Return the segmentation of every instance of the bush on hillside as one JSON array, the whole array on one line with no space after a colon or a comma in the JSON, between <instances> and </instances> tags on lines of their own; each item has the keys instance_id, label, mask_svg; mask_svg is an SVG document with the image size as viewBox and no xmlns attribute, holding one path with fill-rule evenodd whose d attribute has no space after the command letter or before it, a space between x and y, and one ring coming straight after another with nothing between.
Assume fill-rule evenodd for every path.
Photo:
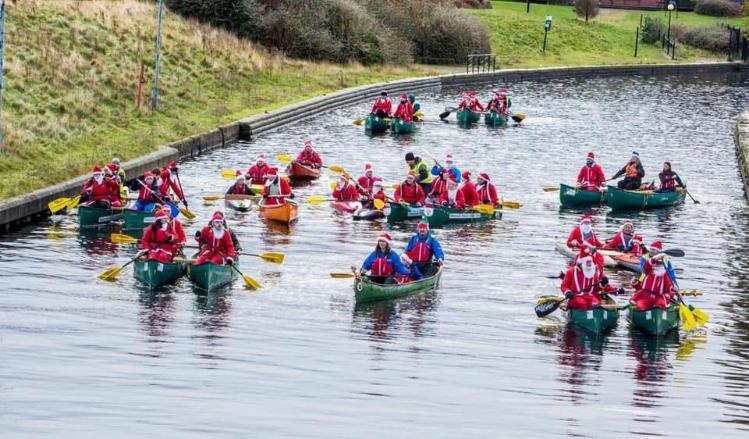
<instances>
[{"instance_id":1,"label":"bush on hillside","mask_svg":"<svg viewBox=\"0 0 749 439\"><path fill-rule=\"evenodd\" d=\"M454 5L459 8L485 9L492 9L493 7L491 0L453 0Z\"/></svg>"},{"instance_id":2,"label":"bush on hillside","mask_svg":"<svg viewBox=\"0 0 749 439\"><path fill-rule=\"evenodd\" d=\"M688 45L714 52L718 52L727 53L730 33L727 29L717 25L715 26L702 27L690 30L683 36L682 40Z\"/></svg>"},{"instance_id":3,"label":"bush on hillside","mask_svg":"<svg viewBox=\"0 0 749 439\"><path fill-rule=\"evenodd\" d=\"M726 17L741 16L743 12L742 6L741 5L729 0L697 0L695 3L694 12L698 14L711 16Z\"/></svg>"},{"instance_id":4,"label":"bush on hillside","mask_svg":"<svg viewBox=\"0 0 749 439\"><path fill-rule=\"evenodd\" d=\"M586 22L590 19L594 18L598 15L599 11L599 0L575 0L574 10L578 17L584 17Z\"/></svg>"},{"instance_id":5,"label":"bush on hillside","mask_svg":"<svg viewBox=\"0 0 749 439\"><path fill-rule=\"evenodd\" d=\"M642 42L649 44L654 44L660 39L661 31L661 23L659 19L646 16L645 15L643 25L640 31L641 38Z\"/></svg>"}]
</instances>

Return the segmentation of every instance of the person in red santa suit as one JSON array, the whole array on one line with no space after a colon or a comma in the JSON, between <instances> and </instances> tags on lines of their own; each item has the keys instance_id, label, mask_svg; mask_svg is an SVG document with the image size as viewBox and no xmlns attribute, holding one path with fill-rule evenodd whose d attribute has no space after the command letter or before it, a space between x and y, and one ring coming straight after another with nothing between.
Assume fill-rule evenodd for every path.
<instances>
[{"instance_id":1,"label":"person in red santa suit","mask_svg":"<svg viewBox=\"0 0 749 439\"><path fill-rule=\"evenodd\" d=\"M266 162L265 155L261 153L257 156L256 163L249 168L245 176L250 185L261 185L265 183L265 177L270 167Z\"/></svg>"},{"instance_id":2,"label":"person in red santa suit","mask_svg":"<svg viewBox=\"0 0 749 439\"><path fill-rule=\"evenodd\" d=\"M479 195L474 184L470 179L471 175L471 171L464 171L462 174L462 179L458 187L458 191L462 193L465 208L469 208L480 204Z\"/></svg>"},{"instance_id":3,"label":"person in red santa suit","mask_svg":"<svg viewBox=\"0 0 749 439\"><path fill-rule=\"evenodd\" d=\"M413 107L411 103L408 99L408 95L403 93L400 97L400 102L393 117L399 118L405 122L413 122Z\"/></svg>"},{"instance_id":4,"label":"person in red santa suit","mask_svg":"<svg viewBox=\"0 0 749 439\"><path fill-rule=\"evenodd\" d=\"M278 169L275 167L271 167L268 171L263 191L263 205L280 205L286 203L286 198L293 198L294 195L289 184L286 180L278 176Z\"/></svg>"},{"instance_id":5,"label":"person in red santa suit","mask_svg":"<svg viewBox=\"0 0 749 439\"><path fill-rule=\"evenodd\" d=\"M375 102L371 110L371 114L381 118L390 117L392 110L392 102L388 96L387 91L381 91L380 96Z\"/></svg>"},{"instance_id":6,"label":"person in red santa suit","mask_svg":"<svg viewBox=\"0 0 749 439\"><path fill-rule=\"evenodd\" d=\"M99 166L94 166L92 170L92 177L83 185L81 199L84 200L84 206L104 209L122 206L119 200L119 187L114 179L104 178L102 170Z\"/></svg>"},{"instance_id":7,"label":"person in red santa suit","mask_svg":"<svg viewBox=\"0 0 749 439\"><path fill-rule=\"evenodd\" d=\"M433 180L431 190L428 196L431 203L438 203L443 193L447 192L447 187L450 176L450 170L446 168L442 168L438 176Z\"/></svg>"},{"instance_id":8,"label":"person in red santa suit","mask_svg":"<svg viewBox=\"0 0 749 439\"><path fill-rule=\"evenodd\" d=\"M635 231L632 220L627 219L624 223L620 230L616 235L606 242L603 248L609 250L614 250L639 256L643 253L642 244L643 240L641 236L636 234Z\"/></svg>"},{"instance_id":9,"label":"person in red santa suit","mask_svg":"<svg viewBox=\"0 0 749 439\"><path fill-rule=\"evenodd\" d=\"M606 178L603 170L600 165L595 163L595 156L593 152L588 152L586 159L586 163L580 170L578 174L576 188L586 191L595 192L599 191L603 188L605 188L605 184Z\"/></svg>"},{"instance_id":10,"label":"person in red santa suit","mask_svg":"<svg viewBox=\"0 0 749 439\"><path fill-rule=\"evenodd\" d=\"M178 200L183 202L187 208L187 204L183 191L179 183L178 176L178 169L176 161L170 161L167 167L163 168L160 174L159 187L159 194L172 211L172 216L175 217L179 215L179 210L176 205L177 204L171 200Z\"/></svg>"},{"instance_id":11,"label":"person in red santa suit","mask_svg":"<svg viewBox=\"0 0 749 439\"><path fill-rule=\"evenodd\" d=\"M147 251L145 257L149 260L155 260L162 263L170 263L179 250L177 242L177 237L174 235L173 230L170 226L168 217L164 209L155 210L155 219L153 223L145 228L143 236L141 240L141 248Z\"/></svg>"},{"instance_id":12,"label":"person in red santa suit","mask_svg":"<svg viewBox=\"0 0 749 439\"><path fill-rule=\"evenodd\" d=\"M451 174L451 178L448 180L447 191L443 192L439 200L439 204L443 206L451 207L457 209L463 209L467 207L462 192L458 190L458 183L453 179Z\"/></svg>"},{"instance_id":13,"label":"person in red santa suit","mask_svg":"<svg viewBox=\"0 0 749 439\"><path fill-rule=\"evenodd\" d=\"M412 170L408 172L405 181L398 186L394 193L394 199L397 204L402 202L416 206L423 206L425 202L425 197L422 187L415 182L416 172Z\"/></svg>"},{"instance_id":14,"label":"person in red santa suit","mask_svg":"<svg viewBox=\"0 0 749 439\"><path fill-rule=\"evenodd\" d=\"M458 110L461 111L467 109L474 112L481 112L485 111L484 108L478 99L474 91L469 91L464 94L464 99L459 103Z\"/></svg>"},{"instance_id":15,"label":"person in red santa suit","mask_svg":"<svg viewBox=\"0 0 749 439\"><path fill-rule=\"evenodd\" d=\"M359 193L356 186L352 183L351 183L347 177L342 175L339 180L332 194L334 199L338 201L358 201L360 197Z\"/></svg>"},{"instance_id":16,"label":"person in red santa suit","mask_svg":"<svg viewBox=\"0 0 749 439\"><path fill-rule=\"evenodd\" d=\"M226 193L228 195L253 195L253 192L250 187L246 184L246 180L245 176L240 172L242 171L237 171L235 183L229 187Z\"/></svg>"},{"instance_id":17,"label":"person in red santa suit","mask_svg":"<svg viewBox=\"0 0 749 439\"><path fill-rule=\"evenodd\" d=\"M384 190L383 182L379 181L375 181L373 185L373 191L371 199L366 205L365 207L370 209L375 208L374 204L374 200L381 200L386 206L388 197Z\"/></svg>"},{"instance_id":18,"label":"person in red santa suit","mask_svg":"<svg viewBox=\"0 0 749 439\"><path fill-rule=\"evenodd\" d=\"M605 264L603 255L594 247L592 247L590 243L586 242L579 248L579 253L575 255L570 264L571 267L577 265L581 257L591 257L597 268L601 287L602 287L602 291L608 294L621 294L624 292L623 288L619 288L609 283L609 280L605 273L604 268Z\"/></svg>"},{"instance_id":19,"label":"person in red santa suit","mask_svg":"<svg viewBox=\"0 0 749 439\"><path fill-rule=\"evenodd\" d=\"M359 190L362 195L371 196L373 188L374 183L377 181L382 181L382 178L374 175L373 167L371 163L365 163L364 168L364 175L358 178L357 182L359 187Z\"/></svg>"},{"instance_id":20,"label":"person in red santa suit","mask_svg":"<svg viewBox=\"0 0 749 439\"><path fill-rule=\"evenodd\" d=\"M630 300L640 311L648 310L656 307L666 309L673 300L675 293L675 288L664 264L665 253L661 253L651 258L644 267L645 275L639 285L637 290Z\"/></svg>"},{"instance_id":21,"label":"person in red santa suit","mask_svg":"<svg viewBox=\"0 0 749 439\"><path fill-rule=\"evenodd\" d=\"M568 300L568 308L572 309L585 310L600 306L601 302L600 296L601 288L599 271L592 257L588 254L580 254L577 260L577 263L569 268L565 274L560 289Z\"/></svg>"},{"instance_id":22,"label":"person in red santa suit","mask_svg":"<svg viewBox=\"0 0 749 439\"><path fill-rule=\"evenodd\" d=\"M294 161L302 165L313 168L319 168L323 166L323 163L319 154L313 149L313 145L311 140L306 140L304 143L304 148L298 155Z\"/></svg>"},{"instance_id":23,"label":"person in red santa suit","mask_svg":"<svg viewBox=\"0 0 749 439\"><path fill-rule=\"evenodd\" d=\"M478 195L480 204L488 204L496 207L500 201L495 185L492 183L488 173L484 171L479 174L477 178L477 183L476 188Z\"/></svg>"},{"instance_id":24,"label":"person in red santa suit","mask_svg":"<svg viewBox=\"0 0 749 439\"><path fill-rule=\"evenodd\" d=\"M602 248L605 244L598 239L592 227L591 217L585 213L581 218L579 226L575 227L570 233L567 240L567 247L574 250L579 250L584 243L588 243L592 248Z\"/></svg>"},{"instance_id":25,"label":"person in red santa suit","mask_svg":"<svg viewBox=\"0 0 749 439\"><path fill-rule=\"evenodd\" d=\"M171 209L168 207L162 207L161 210L165 213L167 218L166 220L169 225L169 233L174 236L174 244L178 246L181 251L181 247L185 245L187 241L185 232L183 227L181 223L178 219L171 216Z\"/></svg>"},{"instance_id":26,"label":"person in red santa suit","mask_svg":"<svg viewBox=\"0 0 749 439\"><path fill-rule=\"evenodd\" d=\"M203 227L197 240L201 250L194 265L200 265L208 262L219 265L233 265L236 257L235 248L229 232L225 229L223 215L219 212L215 212L212 217L210 226Z\"/></svg>"}]
</instances>

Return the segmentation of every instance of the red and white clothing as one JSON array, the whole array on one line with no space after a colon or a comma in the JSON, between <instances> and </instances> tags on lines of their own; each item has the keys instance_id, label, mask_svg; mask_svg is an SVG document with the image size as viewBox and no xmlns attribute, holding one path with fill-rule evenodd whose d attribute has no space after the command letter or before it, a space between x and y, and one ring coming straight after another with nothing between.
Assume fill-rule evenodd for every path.
<instances>
[{"instance_id":1,"label":"red and white clothing","mask_svg":"<svg viewBox=\"0 0 749 439\"><path fill-rule=\"evenodd\" d=\"M154 192L153 185L146 187L145 182L138 188L138 195L137 199L142 202L147 203L156 203L160 201L154 196Z\"/></svg>"},{"instance_id":2,"label":"red and white clothing","mask_svg":"<svg viewBox=\"0 0 749 439\"><path fill-rule=\"evenodd\" d=\"M420 185L414 182L410 184L404 183L400 184L394 193L394 199L396 203L400 203L402 201L409 204L418 204L423 205L425 201L425 195L423 190Z\"/></svg>"},{"instance_id":3,"label":"red and white clothing","mask_svg":"<svg viewBox=\"0 0 749 439\"><path fill-rule=\"evenodd\" d=\"M600 295L601 290L600 283L600 276L597 269L591 278L584 276L584 270L576 265L568 269L562 282L560 288L563 293L572 292L574 296L569 300L568 307L574 309L586 310L601 304Z\"/></svg>"},{"instance_id":4,"label":"red and white clothing","mask_svg":"<svg viewBox=\"0 0 749 439\"><path fill-rule=\"evenodd\" d=\"M102 177L100 179L92 178L87 181L83 186L82 193L88 195L86 205L88 205L98 201L108 201L112 207L121 207L121 204L119 200L119 186L114 179Z\"/></svg>"},{"instance_id":5,"label":"red and white clothing","mask_svg":"<svg viewBox=\"0 0 749 439\"><path fill-rule=\"evenodd\" d=\"M495 206L498 204L499 200L495 185L488 181L487 182L478 184L476 188L479 199L479 204L489 204Z\"/></svg>"},{"instance_id":6,"label":"red and white clothing","mask_svg":"<svg viewBox=\"0 0 749 439\"><path fill-rule=\"evenodd\" d=\"M202 230L198 243L202 248L194 265L200 265L207 262L211 262L215 264L222 265L227 257L236 258L235 248L229 231L223 228L218 232L210 226L205 226Z\"/></svg>"},{"instance_id":7,"label":"red and white clothing","mask_svg":"<svg viewBox=\"0 0 749 439\"><path fill-rule=\"evenodd\" d=\"M291 188L288 182L282 178L276 177L273 183L271 179L267 181L263 189L263 205L279 205L286 203L285 197L291 197L292 193Z\"/></svg>"},{"instance_id":8,"label":"red and white clothing","mask_svg":"<svg viewBox=\"0 0 749 439\"><path fill-rule=\"evenodd\" d=\"M609 241L602 247L605 249L616 250L621 252L630 253L639 257L642 253L642 237L635 234L631 235L631 238L627 239L623 232L619 232Z\"/></svg>"},{"instance_id":9,"label":"red and white clothing","mask_svg":"<svg viewBox=\"0 0 749 439\"><path fill-rule=\"evenodd\" d=\"M357 181L360 189L360 192L365 195L371 194L373 189L374 182L378 181L382 181L382 178L375 176L369 177L365 175L360 177L359 177Z\"/></svg>"},{"instance_id":10,"label":"red and white clothing","mask_svg":"<svg viewBox=\"0 0 749 439\"><path fill-rule=\"evenodd\" d=\"M467 108L474 112L484 111L484 107L480 102L475 96L471 96L463 99L460 103L458 109L463 110Z\"/></svg>"},{"instance_id":11,"label":"red and white clothing","mask_svg":"<svg viewBox=\"0 0 749 439\"><path fill-rule=\"evenodd\" d=\"M594 192L599 191L599 188L605 185L606 177L600 165L594 163L592 166L583 166L580 170L577 177L577 184L579 184L582 190Z\"/></svg>"},{"instance_id":12,"label":"red and white clothing","mask_svg":"<svg viewBox=\"0 0 749 439\"><path fill-rule=\"evenodd\" d=\"M381 96L375 102L371 110L371 113L376 113L380 110L389 116L392 111L392 102L389 97Z\"/></svg>"},{"instance_id":13,"label":"red and white clothing","mask_svg":"<svg viewBox=\"0 0 749 439\"><path fill-rule=\"evenodd\" d=\"M170 190L172 191L178 200L182 200L185 198L181 188L178 182L176 174L171 172L165 168L161 174L161 178L162 182L159 189L161 193L165 196L170 196Z\"/></svg>"},{"instance_id":14,"label":"red and white clothing","mask_svg":"<svg viewBox=\"0 0 749 439\"><path fill-rule=\"evenodd\" d=\"M661 273L657 274L648 266L648 271L641 283L639 290L629 299L640 311L651 309L656 307L664 309L668 307L674 296L674 285L665 269Z\"/></svg>"},{"instance_id":15,"label":"red and white clothing","mask_svg":"<svg viewBox=\"0 0 749 439\"><path fill-rule=\"evenodd\" d=\"M227 194L232 195L253 195L251 188L245 183L240 183L238 182L233 185L227 190Z\"/></svg>"},{"instance_id":16,"label":"red and white clothing","mask_svg":"<svg viewBox=\"0 0 749 439\"><path fill-rule=\"evenodd\" d=\"M440 199L442 193L447 191L447 178L440 177L433 180L431 190L429 194L429 197L436 202Z\"/></svg>"},{"instance_id":17,"label":"red and white clothing","mask_svg":"<svg viewBox=\"0 0 749 439\"><path fill-rule=\"evenodd\" d=\"M254 165L247 170L246 178L250 180L250 184L255 184L257 185L264 184L265 180L265 176L267 175L270 168L266 163L262 162Z\"/></svg>"},{"instance_id":18,"label":"red and white clothing","mask_svg":"<svg viewBox=\"0 0 749 439\"><path fill-rule=\"evenodd\" d=\"M332 194L334 198L338 201L358 201L360 197L359 193L356 188L353 184L347 183L343 185L339 182Z\"/></svg>"},{"instance_id":19,"label":"red and white clothing","mask_svg":"<svg viewBox=\"0 0 749 439\"><path fill-rule=\"evenodd\" d=\"M459 209L463 209L468 207L465 201L464 195L462 191L458 190L452 191L446 190L441 193L438 203L442 205L447 205Z\"/></svg>"},{"instance_id":20,"label":"red and white clothing","mask_svg":"<svg viewBox=\"0 0 749 439\"><path fill-rule=\"evenodd\" d=\"M395 112L393 116L399 118L406 122L413 122L413 108L412 104L408 101L405 103L400 102Z\"/></svg>"},{"instance_id":21,"label":"red and white clothing","mask_svg":"<svg viewBox=\"0 0 749 439\"><path fill-rule=\"evenodd\" d=\"M169 224L169 229L170 233L174 235L174 243L178 245L184 245L187 241L186 235L183 227L180 221L175 218L171 218Z\"/></svg>"},{"instance_id":22,"label":"red and white clothing","mask_svg":"<svg viewBox=\"0 0 749 439\"><path fill-rule=\"evenodd\" d=\"M474 184L469 180L465 180L460 183L458 188L458 192L462 194L464 205L467 207L472 207L480 204L480 200L479 195Z\"/></svg>"},{"instance_id":23,"label":"red and white clothing","mask_svg":"<svg viewBox=\"0 0 749 439\"><path fill-rule=\"evenodd\" d=\"M170 263L178 251L177 238L172 229L167 222L161 227L155 227L151 225L145 228L143 236L141 240L141 248L147 251L146 256L148 260L155 260L164 263Z\"/></svg>"},{"instance_id":24,"label":"red and white clothing","mask_svg":"<svg viewBox=\"0 0 749 439\"><path fill-rule=\"evenodd\" d=\"M574 250L579 250L582 244L582 243L586 242L596 248L602 248L605 244L599 240L594 231L591 229L590 233L586 236L583 231L581 226L577 226L571 231L569 235L566 243L568 247Z\"/></svg>"},{"instance_id":25,"label":"red and white clothing","mask_svg":"<svg viewBox=\"0 0 749 439\"><path fill-rule=\"evenodd\" d=\"M298 155L295 160L299 163L306 166L310 166L316 168L322 167L323 163L320 156L317 152L312 149L308 149L304 148Z\"/></svg>"}]
</instances>

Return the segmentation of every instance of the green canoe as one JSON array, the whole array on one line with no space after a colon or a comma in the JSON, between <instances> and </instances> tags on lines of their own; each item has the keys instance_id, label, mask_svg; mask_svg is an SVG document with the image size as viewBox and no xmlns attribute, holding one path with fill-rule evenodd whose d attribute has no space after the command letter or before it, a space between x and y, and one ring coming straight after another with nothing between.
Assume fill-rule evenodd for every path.
<instances>
[{"instance_id":1,"label":"green canoe","mask_svg":"<svg viewBox=\"0 0 749 439\"><path fill-rule=\"evenodd\" d=\"M397 203L391 202L384 210L388 223L393 223L411 220L421 219L424 213L424 207L415 207L407 206Z\"/></svg>"},{"instance_id":2,"label":"green canoe","mask_svg":"<svg viewBox=\"0 0 749 439\"><path fill-rule=\"evenodd\" d=\"M79 222L80 226L88 226L101 225L122 219L123 216L122 209L107 209L95 208L83 206L79 206L78 209Z\"/></svg>"},{"instance_id":3,"label":"green canoe","mask_svg":"<svg viewBox=\"0 0 749 439\"><path fill-rule=\"evenodd\" d=\"M595 192L579 190L572 186L560 184L560 204L564 207L584 207L603 204L606 195L602 192Z\"/></svg>"},{"instance_id":4,"label":"green canoe","mask_svg":"<svg viewBox=\"0 0 749 439\"><path fill-rule=\"evenodd\" d=\"M491 127L497 127L506 125L508 120L507 118L498 112L494 111L491 111L484 114L484 118L485 124Z\"/></svg>"},{"instance_id":5,"label":"green canoe","mask_svg":"<svg viewBox=\"0 0 749 439\"><path fill-rule=\"evenodd\" d=\"M415 130L416 126L416 122L406 122L399 118L393 118L392 120L391 129L393 133L398 134L410 134Z\"/></svg>"},{"instance_id":6,"label":"green canoe","mask_svg":"<svg viewBox=\"0 0 749 439\"><path fill-rule=\"evenodd\" d=\"M496 209L493 214L482 213L472 209L457 209L441 206L432 206L424 209L426 219L430 226L434 227L438 227L450 224L457 224L481 222L488 221L497 218L501 218L501 209Z\"/></svg>"},{"instance_id":7,"label":"green canoe","mask_svg":"<svg viewBox=\"0 0 749 439\"><path fill-rule=\"evenodd\" d=\"M365 118L365 131L372 133L383 132L387 130L389 126L389 120L385 118L381 118L371 114Z\"/></svg>"},{"instance_id":8,"label":"green canoe","mask_svg":"<svg viewBox=\"0 0 749 439\"><path fill-rule=\"evenodd\" d=\"M684 190L678 190L674 192L668 192L660 193L649 190L645 191L634 191L618 189L617 187L609 186L606 196L606 202L612 210L643 209L665 207L683 203L686 195Z\"/></svg>"},{"instance_id":9,"label":"green canoe","mask_svg":"<svg viewBox=\"0 0 749 439\"><path fill-rule=\"evenodd\" d=\"M124 209L123 214L124 223L123 228L128 231L141 231L148 225L152 224L155 219L155 214L151 212L140 211L131 209Z\"/></svg>"},{"instance_id":10,"label":"green canoe","mask_svg":"<svg viewBox=\"0 0 749 439\"><path fill-rule=\"evenodd\" d=\"M187 269L190 280L196 285L203 289L210 291L230 283L237 277L236 271L230 265L218 265L208 262L200 265L190 264ZM234 261L238 264L238 259Z\"/></svg>"},{"instance_id":11,"label":"green canoe","mask_svg":"<svg viewBox=\"0 0 749 439\"><path fill-rule=\"evenodd\" d=\"M357 304L396 298L419 292L423 292L437 289L442 271L441 265L436 274L418 281L402 284L381 284L371 282L368 276L364 276L354 280L355 300Z\"/></svg>"},{"instance_id":12,"label":"green canoe","mask_svg":"<svg viewBox=\"0 0 749 439\"><path fill-rule=\"evenodd\" d=\"M184 274L186 268L186 264L181 262L177 263L162 263L152 260L137 259L134 264L134 274L136 278L151 288L154 288L165 284L172 283Z\"/></svg>"},{"instance_id":13,"label":"green canoe","mask_svg":"<svg viewBox=\"0 0 749 439\"><path fill-rule=\"evenodd\" d=\"M458 123L464 125L477 123L479 121L481 113L475 112L465 109L457 112L456 116Z\"/></svg>"},{"instance_id":14,"label":"green canoe","mask_svg":"<svg viewBox=\"0 0 749 439\"><path fill-rule=\"evenodd\" d=\"M588 310L574 310L570 309L568 312L568 320L575 325L597 334L605 331L615 326L619 316L619 311L615 303L610 306L606 305Z\"/></svg>"},{"instance_id":15,"label":"green canoe","mask_svg":"<svg viewBox=\"0 0 749 439\"><path fill-rule=\"evenodd\" d=\"M677 305L672 304L666 311L660 308L655 308L643 311L638 310L632 305L630 309L630 319L633 326L649 334L658 336L663 335L673 330L678 328L680 318Z\"/></svg>"}]
</instances>

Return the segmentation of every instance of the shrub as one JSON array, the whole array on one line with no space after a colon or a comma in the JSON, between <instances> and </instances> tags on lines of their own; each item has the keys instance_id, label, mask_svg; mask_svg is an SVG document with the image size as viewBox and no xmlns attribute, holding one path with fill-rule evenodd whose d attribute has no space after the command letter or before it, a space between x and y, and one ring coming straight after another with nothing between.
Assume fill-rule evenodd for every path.
<instances>
[{"instance_id":1,"label":"shrub","mask_svg":"<svg viewBox=\"0 0 749 439\"><path fill-rule=\"evenodd\" d=\"M694 12L698 14L711 16L726 17L741 16L743 12L741 5L728 0L697 0L695 3Z\"/></svg>"},{"instance_id":2,"label":"shrub","mask_svg":"<svg viewBox=\"0 0 749 439\"><path fill-rule=\"evenodd\" d=\"M721 26L709 26L689 30L683 37L683 41L688 45L714 52L721 52L726 53L728 49L729 35L729 31Z\"/></svg>"},{"instance_id":3,"label":"shrub","mask_svg":"<svg viewBox=\"0 0 749 439\"><path fill-rule=\"evenodd\" d=\"M642 42L650 44L654 44L660 39L661 31L661 23L659 19L655 19L647 16L644 19L643 25L641 29L641 36Z\"/></svg>"},{"instance_id":4,"label":"shrub","mask_svg":"<svg viewBox=\"0 0 749 439\"><path fill-rule=\"evenodd\" d=\"M594 18L598 15L599 11L599 4L598 0L576 0L574 6L574 10L578 17L585 17L585 21L588 22L589 18Z\"/></svg>"},{"instance_id":5,"label":"shrub","mask_svg":"<svg viewBox=\"0 0 749 439\"><path fill-rule=\"evenodd\" d=\"M492 9L493 6L490 0L454 0L453 2L456 7L461 8L484 9Z\"/></svg>"}]
</instances>

